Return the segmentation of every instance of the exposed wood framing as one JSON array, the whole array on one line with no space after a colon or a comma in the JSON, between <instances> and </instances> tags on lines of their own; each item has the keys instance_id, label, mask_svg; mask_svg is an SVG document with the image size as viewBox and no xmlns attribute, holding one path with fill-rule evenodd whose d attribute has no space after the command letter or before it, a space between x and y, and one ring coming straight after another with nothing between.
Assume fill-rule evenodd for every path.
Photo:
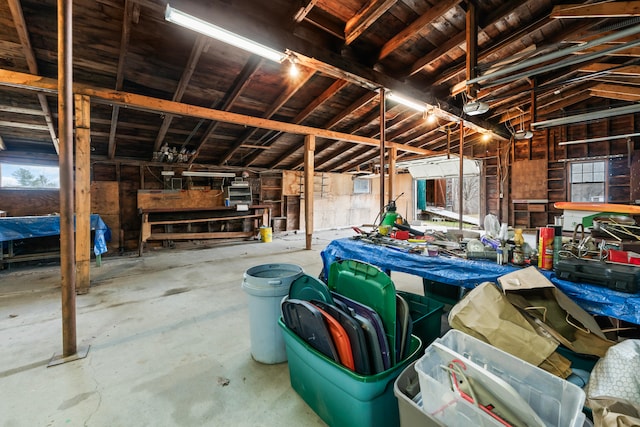
<instances>
[{"instance_id":1,"label":"exposed wood framing","mask_svg":"<svg viewBox=\"0 0 640 427\"><path fill-rule=\"evenodd\" d=\"M124 72L125 60L129 47L132 17L133 13L134 5L130 0L125 0L123 23L122 29L120 49L116 77L116 81L115 90L122 90L124 78ZM116 147L116 143L115 139L116 135L119 113L119 106L113 105L108 142L108 155L109 159L113 159L115 157ZM139 4L134 6L139 8Z\"/></svg>"},{"instance_id":2,"label":"exposed wood framing","mask_svg":"<svg viewBox=\"0 0 640 427\"><path fill-rule=\"evenodd\" d=\"M355 40L381 16L395 4L398 0L371 0L355 15L345 24L345 40L346 44L350 44Z\"/></svg>"},{"instance_id":3,"label":"exposed wood framing","mask_svg":"<svg viewBox=\"0 0 640 427\"><path fill-rule=\"evenodd\" d=\"M31 44L27 27L24 17L21 5L20 0L7 0L12 16L28 66L29 72L35 75L39 74L36 57ZM49 131L54 148L57 154L59 154L59 141L55 131L52 115L45 94L38 93L37 95L42 111L46 125L46 129Z\"/></svg>"},{"instance_id":4,"label":"exposed wood framing","mask_svg":"<svg viewBox=\"0 0 640 427\"><path fill-rule=\"evenodd\" d=\"M90 130L91 126L90 119L90 100L88 96L75 95L75 102L75 216L76 214L75 225L76 234L75 238L76 276L76 291L79 295L89 292L90 278L91 232L90 228L91 224L90 218L91 210L90 171L91 167L90 156Z\"/></svg>"},{"instance_id":5,"label":"exposed wood framing","mask_svg":"<svg viewBox=\"0 0 640 427\"><path fill-rule=\"evenodd\" d=\"M305 150L304 157L305 161L304 174L304 192L305 214L305 230L306 244L305 248L308 250L312 250L312 242L314 215L314 162L315 136L310 134L305 136Z\"/></svg>"},{"instance_id":6,"label":"exposed wood framing","mask_svg":"<svg viewBox=\"0 0 640 427\"><path fill-rule=\"evenodd\" d=\"M247 62L239 75L235 79L222 104L219 108L224 111L228 111L240 95L249 82L251 77L259 68L262 63L262 59L256 55L252 55ZM191 156L189 163L193 163L200 153L202 149L214 133L220 122L214 122L209 125L196 149L195 154ZM228 158L232 155L235 150L235 146L225 155L221 163L225 163Z\"/></svg>"},{"instance_id":7,"label":"exposed wood framing","mask_svg":"<svg viewBox=\"0 0 640 427\"><path fill-rule=\"evenodd\" d=\"M265 118L271 118L277 111L281 109L288 100L304 87L305 84L312 78L315 73L315 71L305 69L299 78L295 80L294 84L288 86L280 95L277 100L273 103L271 107L263 116ZM242 146L245 146L245 142L249 140L253 136L257 129L253 128L251 129L247 129L234 144L233 153L231 149L226 153L230 157L229 153L233 154L236 150ZM257 151L246 159L246 164L250 165L261 155L261 151ZM269 147L280 132L276 132L270 135L269 139L263 141L264 147Z\"/></svg>"},{"instance_id":8,"label":"exposed wood framing","mask_svg":"<svg viewBox=\"0 0 640 427\"><path fill-rule=\"evenodd\" d=\"M202 35L198 35L192 49L188 60L184 68L176 89L172 98L173 101L181 101L190 81L202 53L205 49L208 43L208 39ZM172 115L165 115L155 140L153 151L158 152L170 127L173 117Z\"/></svg>"},{"instance_id":9,"label":"exposed wood framing","mask_svg":"<svg viewBox=\"0 0 640 427\"><path fill-rule=\"evenodd\" d=\"M554 6L553 10L550 16L553 18L616 18L636 16L640 16L640 1L618 1L614 2L601 2L593 4L570 4Z\"/></svg>"},{"instance_id":10,"label":"exposed wood framing","mask_svg":"<svg viewBox=\"0 0 640 427\"><path fill-rule=\"evenodd\" d=\"M378 147L379 141L375 139L339 132L255 117L170 101L147 96L112 90L89 87L85 85L75 84L74 89L75 93L87 95L102 103L114 103L146 111L161 112L222 121L230 123L304 135L310 134L320 137ZM0 85L16 87L47 92L55 92L57 88L57 80L0 69ZM413 152L417 154L429 154L430 151L389 141L389 146L397 146L399 150Z\"/></svg>"},{"instance_id":11,"label":"exposed wood framing","mask_svg":"<svg viewBox=\"0 0 640 427\"><path fill-rule=\"evenodd\" d=\"M63 358L75 355L77 351L76 332L76 284L74 232L73 149L73 83L72 72L73 68L72 13L72 2L67 0L57 0L58 50L58 80L51 79L51 86L58 90L58 126L60 133L59 172L60 176L60 253L61 279Z\"/></svg>"},{"instance_id":12,"label":"exposed wood framing","mask_svg":"<svg viewBox=\"0 0 640 427\"><path fill-rule=\"evenodd\" d=\"M349 83L344 80L337 80L319 96L315 98L312 102L293 119L291 123L300 123L312 113L317 108L337 93ZM274 168L287 159L301 147L295 146L286 152L270 165L270 168ZM272 145L278 139L277 138L271 140Z\"/></svg>"},{"instance_id":13,"label":"exposed wood framing","mask_svg":"<svg viewBox=\"0 0 640 427\"><path fill-rule=\"evenodd\" d=\"M442 0L437 2L426 12L408 26L402 31L396 35L391 39L381 48L381 52L378 56L378 60L381 60L389 55L400 46L407 42L412 37L422 29L431 23L436 18L458 4L460 0Z\"/></svg>"}]
</instances>

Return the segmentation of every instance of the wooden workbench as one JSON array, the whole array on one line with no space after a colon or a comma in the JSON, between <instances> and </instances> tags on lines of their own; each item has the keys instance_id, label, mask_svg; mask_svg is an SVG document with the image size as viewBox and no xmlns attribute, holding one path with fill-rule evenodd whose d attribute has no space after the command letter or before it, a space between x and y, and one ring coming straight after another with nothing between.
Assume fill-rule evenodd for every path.
<instances>
[{"instance_id":1,"label":"wooden workbench","mask_svg":"<svg viewBox=\"0 0 640 427\"><path fill-rule=\"evenodd\" d=\"M252 238L258 234L260 226L270 224L268 206L258 205L248 205L247 210L239 210L237 206L223 206L220 192L196 190L166 191L140 190L138 194L138 209L141 216L141 228L139 254L142 255L145 243L151 241L240 238Z\"/></svg>"}]
</instances>

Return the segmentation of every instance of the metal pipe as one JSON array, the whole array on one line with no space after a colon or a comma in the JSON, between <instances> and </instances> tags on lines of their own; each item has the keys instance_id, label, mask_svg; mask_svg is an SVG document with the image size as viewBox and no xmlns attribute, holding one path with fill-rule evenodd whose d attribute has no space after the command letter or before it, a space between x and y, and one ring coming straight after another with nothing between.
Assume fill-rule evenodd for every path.
<instances>
[{"instance_id":1,"label":"metal pipe","mask_svg":"<svg viewBox=\"0 0 640 427\"><path fill-rule=\"evenodd\" d=\"M534 75L551 71L568 66L590 61L610 54L622 50L640 45L640 39L615 46L585 55L579 55L573 59L557 62L531 70L527 70L517 74L493 81L489 84L481 86L485 89L497 86Z\"/></svg>"},{"instance_id":2,"label":"metal pipe","mask_svg":"<svg viewBox=\"0 0 640 427\"><path fill-rule=\"evenodd\" d=\"M599 137L587 139L567 141L557 143L559 146L575 144L587 143L594 142L605 141L619 139L629 138L633 137L640 136L640 133L632 133L628 134L618 135L614 135L603 137Z\"/></svg>"},{"instance_id":3,"label":"metal pipe","mask_svg":"<svg viewBox=\"0 0 640 427\"><path fill-rule=\"evenodd\" d=\"M380 176L380 215L384 215L385 199L385 150L386 122L386 90L382 87L379 92L380 100ZM389 200L392 200L392 194L389 195Z\"/></svg>"},{"instance_id":4,"label":"metal pipe","mask_svg":"<svg viewBox=\"0 0 640 427\"><path fill-rule=\"evenodd\" d=\"M462 230L463 220L463 190L464 168L464 158L463 154L464 144L464 124L461 119L460 126L460 151L459 174L459 195L458 193L459 201L459 230Z\"/></svg>"},{"instance_id":5,"label":"metal pipe","mask_svg":"<svg viewBox=\"0 0 640 427\"><path fill-rule=\"evenodd\" d=\"M577 52L586 49L613 41L625 37L640 33L640 25L636 25L625 30L620 31L583 44L581 44L534 58L509 66L486 75L481 76L471 79L466 82L469 85L504 75L533 66Z\"/></svg>"},{"instance_id":6,"label":"metal pipe","mask_svg":"<svg viewBox=\"0 0 640 427\"><path fill-rule=\"evenodd\" d=\"M73 103L72 32L72 0L57 0L58 20L58 123L60 140L59 145L60 207L60 249L62 314L63 358L77 353L76 332L75 270L74 215L73 147Z\"/></svg>"},{"instance_id":7,"label":"metal pipe","mask_svg":"<svg viewBox=\"0 0 640 427\"><path fill-rule=\"evenodd\" d=\"M561 118L546 120L531 124L532 130L537 130L551 127L564 125L605 118L640 112L640 103L631 105L604 110L570 116Z\"/></svg>"}]
</instances>

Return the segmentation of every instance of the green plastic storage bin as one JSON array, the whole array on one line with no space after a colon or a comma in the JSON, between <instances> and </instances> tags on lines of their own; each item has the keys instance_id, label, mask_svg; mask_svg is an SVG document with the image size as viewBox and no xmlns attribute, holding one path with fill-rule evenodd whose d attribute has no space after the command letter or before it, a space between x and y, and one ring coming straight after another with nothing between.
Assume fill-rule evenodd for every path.
<instances>
[{"instance_id":1,"label":"green plastic storage bin","mask_svg":"<svg viewBox=\"0 0 640 427\"><path fill-rule=\"evenodd\" d=\"M286 347L291 386L314 411L322 419L331 427L399 427L399 417L398 404L393 392L395 380L404 369L420 355L421 341L417 336L412 336L410 355L392 368L378 374L366 376L357 374L331 360L311 347L286 326L280 318L279 324L282 329Z\"/></svg>"},{"instance_id":2,"label":"green plastic storage bin","mask_svg":"<svg viewBox=\"0 0 640 427\"><path fill-rule=\"evenodd\" d=\"M397 294L403 297L407 302L409 306L413 327L412 333L421 339L423 348L425 348L441 335L441 322L444 306L445 305L431 298L416 294L397 290Z\"/></svg>"}]
</instances>

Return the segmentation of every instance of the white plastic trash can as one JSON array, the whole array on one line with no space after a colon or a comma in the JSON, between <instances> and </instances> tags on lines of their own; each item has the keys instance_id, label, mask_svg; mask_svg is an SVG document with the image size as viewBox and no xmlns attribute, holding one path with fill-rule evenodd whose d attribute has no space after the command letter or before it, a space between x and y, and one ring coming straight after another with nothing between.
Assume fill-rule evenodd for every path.
<instances>
[{"instance_id":1,"label":"white plastic trash can","mask_svg":"<svg viewBox=\"0 0 640 427\"><path fill-rule=\"evenodd\" d=\"M250 268L245 272L242 287L245 292L249 295L248 300L250 324L251 354L255 361L267 364L275 364L285 362L287 358L285 345L281 330L277 323L281 313L281 301L284 296L288 295L291 283L303 274L302 267L292 264L266 264Z\"/></svg>"}]
</instances>

